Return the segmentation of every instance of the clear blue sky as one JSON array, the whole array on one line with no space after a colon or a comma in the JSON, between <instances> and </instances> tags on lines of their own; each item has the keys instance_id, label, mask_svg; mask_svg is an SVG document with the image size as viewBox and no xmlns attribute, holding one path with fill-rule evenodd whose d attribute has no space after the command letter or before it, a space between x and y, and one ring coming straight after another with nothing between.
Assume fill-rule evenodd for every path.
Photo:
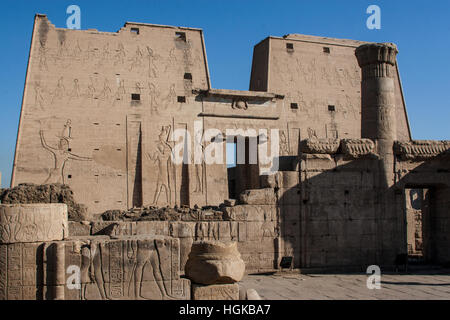
<instances>
[{"instance_id":1,"label":"clear blue sky","mask_svg":"<svg viewBox=\"0 0 450 320\"><path fill-rule=\"evenodd\" d=\"M423 1L335 0L256 1L234 0L219 1L215 0L166 1L146 0L105 1L23 0L1 0L0 5L2 15L0 33L2 44L0 52L0 105L1 109L0 124L0 168L3 188L9 186L11 171L33 22L35 13L44 13L56 27L65 27L67 17L66 8L72 3L81 7L81 29L95 28L102 31L117 31L128 21L203 28L212 84L216 88L248 90L253 46L268 35L281 36L290 33L296 33L381 42L389 41L397 44L400 52L398 58L411 127L414 139L450 139L450 61L450 0ZM381 7L381 30L370 30L366 28L366 9L371 3Z\"/></svg>"}]
</instances>

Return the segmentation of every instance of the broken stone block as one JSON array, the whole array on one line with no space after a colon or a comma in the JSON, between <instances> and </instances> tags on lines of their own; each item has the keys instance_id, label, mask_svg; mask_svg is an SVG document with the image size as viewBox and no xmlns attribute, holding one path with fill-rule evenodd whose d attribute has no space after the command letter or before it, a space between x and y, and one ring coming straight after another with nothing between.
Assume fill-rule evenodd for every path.
<instances>
[{"instance_id":1,"label":"broken stone block","mask_svg":"<svg viewBox=\"0 0 450 320\"><path fill-rule=\"evenodd\" d=\"M226 284L238 282L243 278L245 270L245 264L241 257L237 247L237 242L213 241L198 241L194 242L185 267L185 275L195 283L208 285L213 284Z\"/></svg>"},{"instance_id":2,"label":"broken stone block","mask_svg":"<svg viewBox=\"0 0 450 320\"><path fill-rule=\"evenodd\" d=\"M262 300L262 299L259 295L255 289L248 289L246 293L247 297L247 300Z\"/></svg>"},{"instance_id":3,"label":"broken stone block","mask_svg":"<svg viewBox=\"0 0 450 320\"><path fill-rule=\"evenodd\" d=\"M192 284L192 293L191 295L193 300L239 300L239 287L237 283L232 284L224 284L206 285Z\"/></svg>"},{"instance_id":4,"label":"broken stone block","mask_svg":"<svg viewBox=\"0 0 450 320\"><path fill-rule=\"evenodd\" d=\"M68 225L69 227L69 234L72 236L89 236L91 231L91 226L89 222L82 221L84 222L69 221Z\"/></svg>"},{"instance_id":5,"label":"broken stone block","mask_svg":"<svg viewBox=\"0 0 450 320\"><path fill-rule=\"evenodd\" d=\"M0 204L0 243L7 244L7 243L30 242L61 240L68 236L68 217L66 204Z\"/></svg>"},{"instance_id":6,"label":"broken stone block","mask_svg":"<svg viewBox=\"0 0 450 320\"><path fill-rule=\"evenodd\" d=\"M73 192L68 185L64 185L58 183L41 185L37 185L29 183L24 183L10 189L3 189L0 195L0 202L4 204L30 204L39 203L43 204L52 203L63 203L67 205L68 219L72 221L81 221L88 220L87 207L82 204L76 203L73 196Z\"/></svg>"},{"instance_id":7,"label":"broken stone block","mask_svg":"<svg viewBox=\"0 0 450 320\"><path fill-rule=\"evenodd\" d=\"M274 189L270 188L265 188L263 189L256 189L246 190L241 193L239 197L240 203L241 204L266 205L271 204L275 204L276 202L276 198L275 194Z\"/></svg>"}]
</instances>

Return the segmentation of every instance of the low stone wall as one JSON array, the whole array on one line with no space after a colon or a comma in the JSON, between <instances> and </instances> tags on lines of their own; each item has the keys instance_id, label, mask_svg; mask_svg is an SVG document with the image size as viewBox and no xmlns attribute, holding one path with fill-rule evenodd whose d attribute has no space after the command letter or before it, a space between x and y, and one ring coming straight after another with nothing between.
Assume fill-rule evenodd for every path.
<instances>
[{"instance_id":1,"label":"low stone wall","mask_svg":"<svg viewBox=\"0 0 450 320\"><path fill-rule=\"evenodd\" d=\"M190 299L190 281L179 277L180 263L180 240L172 237L153 235L123 235L69 236L68 231L67 208L65 204L2 205L0 207L0 226L1 230L0 253L0 300L26 300L55 299L76 300L85 299L89 300L106 299L116 300L127 299Z\"/></svg>"},{"instance_id":2,"label":"low stone wall","mask_svg":"<svg viewBox=\"0 0 450 320\"><path fill-rule=\"evenodd\" d=\"M100 221L88 223L82 222L69 222L70 234L80 236L107 235L113 237L149 235L156 236L167 236L178 238L180 242L180 271L184 272L184 267L193 242L200 240L236 241L240 252L249 272L273 270L276 263L275 259L276 243L275 239L279 236L277 228L277 209L275 205L254 205L244 204L224 208L225 221Z\"/></svg>"}]
</instances>

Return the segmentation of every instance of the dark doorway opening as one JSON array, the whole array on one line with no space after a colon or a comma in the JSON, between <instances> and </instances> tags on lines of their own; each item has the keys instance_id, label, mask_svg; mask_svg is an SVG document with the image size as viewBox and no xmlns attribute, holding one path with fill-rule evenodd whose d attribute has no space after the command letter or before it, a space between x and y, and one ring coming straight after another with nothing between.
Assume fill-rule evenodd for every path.
<instances>
[{"instance_id":1,"label":"dark doorway opening","mask_svg":"<svg viewBox=\"0 0 450 320\"><path fill-rule=\"evenodd\" d=\"M405 189L406 203L406 240L408 259L411 263L423 263L428 262L431 258L431 235L430 231L431 201L431 189L422 187L418 188L414 187Z\"/></svg>"}]
</instances>

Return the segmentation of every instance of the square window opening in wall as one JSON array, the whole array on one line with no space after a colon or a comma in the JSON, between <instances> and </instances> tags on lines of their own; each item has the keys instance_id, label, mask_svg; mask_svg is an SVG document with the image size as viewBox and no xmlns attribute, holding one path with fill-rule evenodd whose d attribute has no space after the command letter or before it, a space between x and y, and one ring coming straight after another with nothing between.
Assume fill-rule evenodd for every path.
<instances>
[{"instance_id":1,"label":"square window opening in wall","mask_svg":"<svg viewBox=\"0 0 450 320\"><path fill-rule=\"evenodd\" d=\"M327 54L331 54L329 53L331 52L329 47L323 47L323 52Z\"/></svg>"},{"instance_id":2,"label":"square window opening in wall","mask_svg":"<svg viewBox=\"0 0 450 320\"><path fill-rule=\"evenodd\" d=\"M185 73L184 75L184 79L187 80L192 80L192 74L190 73Z\"/></svg>"},{"instance_id":3,"label":"square window opening in wall","mask_svg":"<svg viewBox=\"0 0 450 320\"><path fill-rule=\"evenodd\" d=\"M140 101L140 94L133 93L132 95L131 93L131 100L134 101Z\"/></svg>"},{"instance_id":4,"label":"square window opening in wall","mask_svg":"<svg viewBox=\"0 0 450 320\"><path fill-rule=\"evenodd\" d=\"M181 103L185 103L186 101L186 97L184 96L178 96L177 99L178 102Z\"/></svg>"},{"instance_id":5,"label":"square window opening in wall","mask_svg":"<svg viewBox=\"0 0 450 320\"><path fill-rule=\"evenodd\" d=\"M298 109L298 104L296 103L291 103L290 105L291 109Z\"/></svg>"},{"instance_id":6,"label":"square window opening in wall","mask_svg":"<svg viewBox=\"0 0 450 320\"><path fill-rule=\"evenodd\" d=\"M287 51L294 51L294 47L293 43L286 43L286 47Z\"/></svg>"},{"instance_id":7,"label":"square window opening in wall","mask_svg":"<svg viewBox=\"0 0 450 320\"><path fill-rule=\"evenodd\" d=\"M186 33L184 32L175 32L176 40L185 41L186 43Z\"/></svg>"},{"instance_id":8,"label":"square window opening in wall","mask_svg":"<svg viewBox=\"0 0 450 320\"><path fill-rule=\"evenodd\" d=\"M333 105L328 105L328 111L335 111L335 106Z\"/></svg>"},{"instance_id":9,"label":"square window opening in wall","mask_svg":"<svg viewBox=\"0 0 450 320\"><path fill-rule=\"evenodd\" d=\"M140 35L139 34L139 28L131 28L130 30L132 34Z\"/></svg>"},{"instance_id":10,"label":"square window opening in wall","mask_svg":"<svg viewBox=\"0 0 450 320\"><path fill-rule=\"evenodd\" d=\"M69 173L68 178L71 179L72 177L71 173L70 175Z\"/></svg>"}]
</instances>

